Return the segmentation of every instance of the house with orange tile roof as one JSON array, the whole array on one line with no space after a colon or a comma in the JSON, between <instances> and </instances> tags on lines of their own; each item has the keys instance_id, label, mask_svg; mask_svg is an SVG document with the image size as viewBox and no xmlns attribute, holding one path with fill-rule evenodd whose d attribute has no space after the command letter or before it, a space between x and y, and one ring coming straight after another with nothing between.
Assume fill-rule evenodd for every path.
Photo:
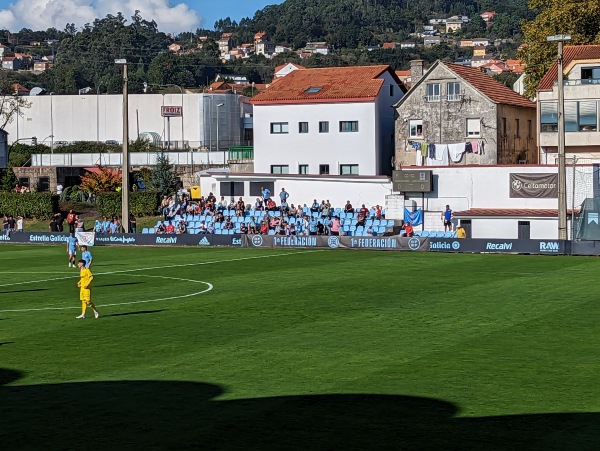
<instances>
[{"instance_id":1,"label":"house with orange tile roof","mask_svg":"<svg viewBox=\"0 0 600 451\"><path fill-rule=\"evenodd\" d=\"M254 169L256 173L330 175L364 175L371 176L391 174L391 158L393 154L394 112L393 107L404 95L407 90L391 68L386 65L371 66L335 67L294 70L262 92L253 97L254 141Z\"/></svg>"},{"instance_id":2,"label":"house with orange tile roof","mask_svg":"<svg viewBox=\"0 0 600 451\"><path fill-rule=\"evenodd\" d=\"M478 164L476 165L531 163L537 163L536 131L536 105L478 69L437 60L425 73L422 59L411 62L412 89L396 104L396 162L403 167L427 164L437 166ZM449 148L449 153L441 151L432 158L428 151L425 156L416 150L422 143L440 145L439 149ZM469 152L466 143L472 144Z\"/></svg>"},{"instance_id":3,"label":"house with orange tile roof","mask_svg":"<svg viewBox=\"0 0 600 451\"><path fill-rule=\"evenodd\" d=\"M564 91L565 149L567 159L574 157L596 163L600 161L600 136L598 104L600 100L600 45L579 45L577 46L565 46L563 52ZM556 60L542 78L537 88L537 100L540 122L539 134L540 154L541 162L545 163L554 164L557 158L558 136L558 68Z\"/></svg>"}]
</instances>

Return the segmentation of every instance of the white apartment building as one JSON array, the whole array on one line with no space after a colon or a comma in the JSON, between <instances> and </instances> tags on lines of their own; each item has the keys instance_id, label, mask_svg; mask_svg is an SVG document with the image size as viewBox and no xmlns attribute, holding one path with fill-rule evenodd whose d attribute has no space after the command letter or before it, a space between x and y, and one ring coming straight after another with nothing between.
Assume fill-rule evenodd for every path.
<instances>
[{"instance_id":1,"label":"white apartment building","mask_svg":"<svg viewBox=\"0 0 600 451\"><path fill-rule=\"evenodd\" d=\"M600 134L598 109L600 100L600 45L582 45L580 46L565 46L563 58L565 111L564 115L565 123L565 149L567 160L575 157L583 162L600 162ZM557 65L556 61L541 80L537 90L539 129L540 163L555 164L557 158L558 138L558 106Z\"/></svg>"},{"instance_id":2,"label":"white apartment building","mask_svg":"<svg viewBox=\"0 0 600 451\"><path fill-rule=\"evenodd\" d=\"M254 107L254 169L256 173L283 174L338 175L364 175L369 176L391 174L394 149L394 110L392 106L404 96L406 89L390 66L380 65L376 66L342 67L295 70L252 99Z\"/></svg>"}]
</instances>

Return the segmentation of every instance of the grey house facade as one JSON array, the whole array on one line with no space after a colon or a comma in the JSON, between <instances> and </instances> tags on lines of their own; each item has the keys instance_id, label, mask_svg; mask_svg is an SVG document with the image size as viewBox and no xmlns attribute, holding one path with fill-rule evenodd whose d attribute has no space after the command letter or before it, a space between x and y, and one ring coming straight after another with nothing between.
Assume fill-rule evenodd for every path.
<instances>
[{"instance_id":1,"label":"grey house facade","mask_svg":"<svg viewBox=\"0 0 600 451\"><path fill-rule=\"evenodd\" d=\"M426 158L420 160L414 147L414 143L449 144L471 143L476 140L477 153L464 153L458 162L449 158L448 165L537 164L536 105L477 69L449 63L438 61L424 74L422 60L411 61L412 88L396 106L396 127L395 134L396 156L396 168L427 164Z\"/></svg>"}]
</instances>

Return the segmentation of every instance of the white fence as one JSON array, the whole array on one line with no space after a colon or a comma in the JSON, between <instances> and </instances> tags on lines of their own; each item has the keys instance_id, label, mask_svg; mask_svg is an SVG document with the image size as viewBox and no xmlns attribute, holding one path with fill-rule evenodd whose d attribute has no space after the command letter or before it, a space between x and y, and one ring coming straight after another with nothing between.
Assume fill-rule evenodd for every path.
<instances>
[{"instance_id":1,"label":"white fence","mask_svg":"<svg viewBox=\"0 0 600 451\"><path fill-rule=\"evenodd\" d=\"M122 166L122 153L92 153L78 154L69 153L65 154L36 154L32 155L31 166L88 167L92 167L96 165L109 166ZM197 151L193 152L164 152L168 156L170 164L181 165L223 165L227 156L227 151L212 152L202 151ZM161 154L157 152L132 152L129 154L130 166L152 166L156 164L157 156Z\"/></svg>"}]
</instances>

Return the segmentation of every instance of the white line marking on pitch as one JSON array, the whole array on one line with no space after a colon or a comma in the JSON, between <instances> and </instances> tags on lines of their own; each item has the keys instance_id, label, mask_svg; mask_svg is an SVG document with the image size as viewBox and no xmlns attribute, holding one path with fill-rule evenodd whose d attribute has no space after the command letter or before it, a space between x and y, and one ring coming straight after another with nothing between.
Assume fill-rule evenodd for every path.
<instances>
[{"instance_id":1,"label":"white line marking on pitch","mask_svg":"<svg viewBox=\"0 0 600 451\"><path fill-rule=\"evenodd\" d=\"M108 275L149 270L173 268L204 265L222 263L248 260L284 256L294 255L315 252L320 252L320 250L313 250L309 251L277 254L266 255L262 256L246 257L224 260L211 261L169 265L143 268L135 268L131 269L97 273L94 275ZM78 275L34 281L14 282L0 285L2 287L35 283L41 283L67 279L69 278L78 277ZM4 272L0 271L0 275L5 274L12 274L17 272ZM22 271L17 273L22 275Z\"/></svg>"},{"instance_id":2,"label":"white line marking on pitch","mask_svg":"<svg viewBox=\"0 0 600 451\"><path fill-rule=\"evenodd\" d=\"M184 267L222 263L274 257L294 255L315 252L320 252L320 250L308 250L310 251L287 253L266 255L262 256L246 257L224 260L171 265L143 268L138 268L108 272L96 273L96 275L106 275L119 274L149 270ZM150 276L140 275L136 277L152 277L206 284L210 288L194 293L185 295L149 300L142 300L120 303L98 305L98 307L128 305L154 302L184 298L202 294L212 290L214 288L212 284L206 282L188 279L163 276ZM67 307L50 307L40 308L0 310L0 313L17 312L45 311L56 310L79 309L80 306L71 306ZM78 277L78 275L41 280L18 282L0 285L2 287L27 284L42 283L69 279Z\"/></svg>"},{"instance_id":3,"label":"white line marking on pitch","mask_svg":"<svg viewBox=\"0 0 600 451\"><path fill-rule=\"evenodd\" d=\"M118 303L102 304L98 304L98 307L118 306L123 305L128 305L166 301L185 298L203 294L211 291L214 287L211 283L197 280L179 278L162 276L142 275L126 275L132 277L146 277L170 279L180 281L204 284L207 288L200 291L188 294L155 299L134 301ZM49 307L39 308L17 309L0 310L0 313L15 312L51 311L58 310L80 309L80 306L68 306L66 307Z\"/></svg>"}]
</instances>

